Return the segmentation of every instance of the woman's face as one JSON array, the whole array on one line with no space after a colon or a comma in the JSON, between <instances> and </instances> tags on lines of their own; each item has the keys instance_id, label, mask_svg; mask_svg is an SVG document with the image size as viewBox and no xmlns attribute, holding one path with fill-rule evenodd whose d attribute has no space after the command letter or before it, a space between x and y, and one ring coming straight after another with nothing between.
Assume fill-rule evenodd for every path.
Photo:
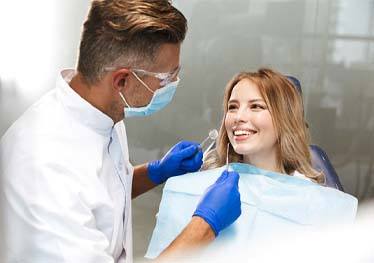
<instances>
[{"instance_id":1,"label":"woman's face","mask_svg":"<svg viewBox=\"0 0 374 263\"><path fill-rule=\"evenodd\" d=\"M247 79L243 79L234 86L228 104L228 108L225 120L225 126L229 140L236 153L244 155L244 161L262 158L275 158L276 154L276 132L272 121L272 117L263 98L260 93L258 87L251 81Z\"/></svg>"}]
</instances>

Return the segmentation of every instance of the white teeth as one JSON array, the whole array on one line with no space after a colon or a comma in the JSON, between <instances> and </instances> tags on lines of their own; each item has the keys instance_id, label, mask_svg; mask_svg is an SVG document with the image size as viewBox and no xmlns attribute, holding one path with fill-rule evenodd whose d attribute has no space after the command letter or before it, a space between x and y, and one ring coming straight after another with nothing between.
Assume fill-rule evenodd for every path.
<instances>
[{"instance_id":1,"label":"white teeth","mask_svg":"<svg viewBox=\"0 0 374 263\"><path fill-rule=\"evenodd\" d=\"M235 130L234 133L235 136L246 135L254 134L254 133L253 131L241 130Z\"/></svg>"}]
</instances>

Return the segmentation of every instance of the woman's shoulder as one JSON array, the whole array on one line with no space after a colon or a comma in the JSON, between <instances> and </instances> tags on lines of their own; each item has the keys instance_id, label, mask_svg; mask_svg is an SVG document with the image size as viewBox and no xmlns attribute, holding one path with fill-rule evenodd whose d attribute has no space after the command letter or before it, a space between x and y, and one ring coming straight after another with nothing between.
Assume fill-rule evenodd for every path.
<instances>
[{"instance_id":1,"label":"woman's shoulder","mask_svg":"<svg viewBox=\"0 0 374 263\"><path fill-rule=\"evenodd\" d=\"M295 177L301 178L307 180L312 181L312 180L303 174L299 172L296 170L291 174L291 175Z\"/></svg>"}]
</instances>

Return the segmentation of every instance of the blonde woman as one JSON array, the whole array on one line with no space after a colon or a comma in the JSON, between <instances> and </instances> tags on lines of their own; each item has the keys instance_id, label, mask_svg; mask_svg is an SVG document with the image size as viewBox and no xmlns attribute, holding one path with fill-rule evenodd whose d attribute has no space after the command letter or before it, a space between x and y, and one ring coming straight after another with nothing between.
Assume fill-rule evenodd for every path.
<instances>
[{"instance_id":1,"label":"blonde woman","mask_svg":"<svg viewBox=\"0 0 374 263\"><path fill-rule=\"evenodd\" d=\"M294 176L302 177L318 183L324 183L324 175L312 169L309 149L309 133L304 121L302 98L291 82L284 76L270 69L263 68L255 72L243 72L236 75L226 86L223 104L224 115L220 129L216 149L208 153L202 169L218 168L226 163L227 146L229 147L228 162L240 162L250 164L262 169Z\"/></svg>"},{"instance_id":2,"label":"blonde woman","mask_svg":"<svg viewBox=\"0 0 374 263\"><path fill-rule=\"evenodd\" d=\"M246 253L252 254L258 245L273 243L275 238L289 236L300 231L317 230L329 224L350 223L354 220L357 207L357 199L338 190L322 186L324 175L314 170L311 165L311 156L309 150L309 134L305 123L301 96L291 82L284 76L270 69L260 69L256 72L244 72L237 75L227 84L224 97L224 115L220 129L216 148L206 155L202 171L171 178L165 184L156 224L146 256L150 258L157 257L161 252L187 224L197 204L208 188L221 174L229 169L234 171L228 177L238 173L240 177L238 185L241 204L241 215L232 225L223 231L207 249L214 254L218 250L230 255L234 254L236 249L242 247ZM221 202L225 200L217 195L213 197ZM230 186L226 183L220 183L221 187ZM228 210L229 215L235 210L233 205L233 211Z\"/></svg>"}]
</instances>

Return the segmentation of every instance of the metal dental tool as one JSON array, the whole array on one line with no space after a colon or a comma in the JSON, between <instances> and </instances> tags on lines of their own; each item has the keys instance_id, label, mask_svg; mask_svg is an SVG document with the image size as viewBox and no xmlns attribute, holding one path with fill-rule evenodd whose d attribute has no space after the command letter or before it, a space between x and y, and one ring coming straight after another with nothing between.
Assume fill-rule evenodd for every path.
<instances>
[{"instance_id":1,"label":"metal dental tool","mask_svg":"<svg viewBox=\"0 0 374 263\"><path fill-rule=\"evenodd\" d=\"M229 164L228 159L228 155L229 151L230 143L227 144L226 157L226 171L229 171L229 167L228 162Z\"/></svg>"},{"instance_id":2,"label":"metal dental tool","mask_svg":"<svg viewBox=\"0 0 374 263\"><path fill-rule=\"evenodd\" d=\"M218 136L218 131L215 129L211 130L210 129L209 135L201 142L199 146L203 151L203 160L205 159L206 155L211 149L215 144L216 140ZM209 141L211 143L204 149L202 148L206 146Z\"/></svg>"},{"instance_id":3,"label":"metal dental tool","mask_svg":"<svg viewBox=\"0 0 374 263\"><path fill-rule=\"evenodd\" d=\"M212 131L211 129L208 135L200 144L200 148L202 149L207 142L211 140L214 141L215 141L218 136L218 131L216 129L212 129Z\"/></svg>"}]
</instances>

